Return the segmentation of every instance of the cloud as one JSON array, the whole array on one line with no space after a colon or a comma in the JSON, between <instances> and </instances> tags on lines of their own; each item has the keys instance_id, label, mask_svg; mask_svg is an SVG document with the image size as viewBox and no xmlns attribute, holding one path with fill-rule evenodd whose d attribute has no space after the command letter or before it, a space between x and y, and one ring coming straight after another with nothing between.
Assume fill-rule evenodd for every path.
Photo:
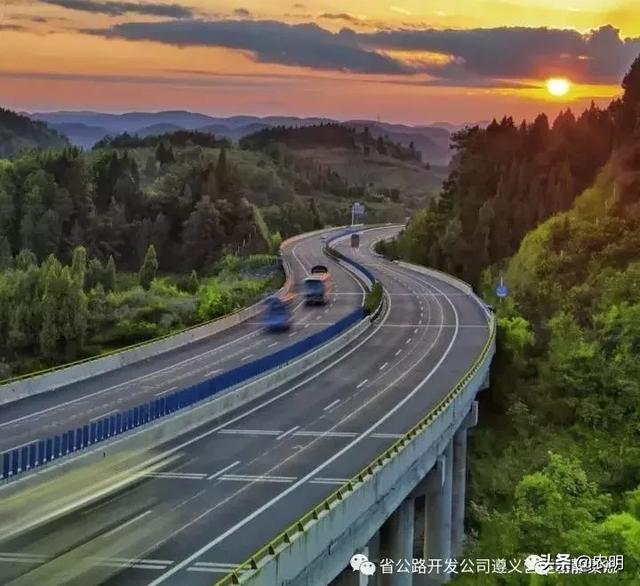
<instances>
[{"instance_id":1,"label":"cloud","mask_svg":"<svg viewBox=\"0 0 640 586\"><path fill-rule=\"evenodd\" d=\"M105 29L85 31L109 38L152 41L181 47L194 46L219 47L244 51L250 54L259 62L365 74L422 74L426 84L457 87L522 87L522 81L564 75L578 83L617 84L640 51L640 38L622 38L618 29L608 25L586 33L568 29L509 27L464 30L419 28L384 29L371 32L357 32L347 27L335 33L313 23L293 24L270 20L210 20L188 19L159 22L132 22L117 24ZM323 13L322 18L351 20L355 18L347 13ZM46 0L59 2L68 0Z\"/></svg>"},{"instance_id":2,"label":"cloud","mask_svg":"<svg viewBox=\"0 0 640 586\"><path fill-rule=\"evenodd\" d=\"M382 74L397 74L411 72L411 68L399 61L380 53L360 47L345 33L333 33L313 24L292 25L276 21L225 20L218 21L192 20L118 24L106 29L85 31L90 33L112 38L153 41L184 47L193 46L223 47L251 52L256 60L260 62L359 73Z\"/></svg>"},{"instance_id":3,"label":"cloud","mask_svg":"<svg viewBox=\"0 0 640 586\"><path fill-rule=\"evenodd\" d=\"M152 16L175 18L190 18L194 16L194 11L190 8L177 4L166 4L150 2L114 1L115 2L100 0L39 0L43 3L57 6L68 9L94 13L105 14L111 16L120 16L129 13L134 13Z\"/></svg>"},{"instance_id":4,"label":"cloud","mask_svg":"<svg viewBox=\"0 0 640 586\"><path fill-rule=\"evenodd\" d=\"M356 23L360 22L360 19L354 16L347 13L324 13L319 16L319 18L330 20L341 20Z\"/></svg>"},{"instance_id":5,"label":"cloud","mask_svg":"<svg viewBox=\"0 0 640 586\"><path fill-rule=\"evenodd\" d=\"M0 31L6 31L11 32L22 31L26 30L24 26L13 24L6 24L0 23Z\"/></svg>"},{"instance_id":6,"label":"cloud","mask_svg":"<svg viewBox=\"0 0 640 586\"><path fill-rule=\"evenodd\" d=\"M566 75L577 81L596 83L617 83L640 51L640 38L623 39L614 27L607 25L585 34L572 30L540 28L507 27L488 29L448 30L425 29L419 30L395 30L359 34L357 40L359 45L378 50L395 50L436 53L449 56L449 62L425 65L430 74L447 79L462 79L472 77L517 79L542 78L551 75Z\"/></svg>"},{"instance_id":7,"label":"cloud","mask_svg":"<svg viewBox=\"0 0 640 586\"><path fill-rule=\"evenodd\" d=\"M248 9L244 8L238 8L233 11L234 15L241 18L251 18L252 14Z\"/></svg>"}]
</instances>

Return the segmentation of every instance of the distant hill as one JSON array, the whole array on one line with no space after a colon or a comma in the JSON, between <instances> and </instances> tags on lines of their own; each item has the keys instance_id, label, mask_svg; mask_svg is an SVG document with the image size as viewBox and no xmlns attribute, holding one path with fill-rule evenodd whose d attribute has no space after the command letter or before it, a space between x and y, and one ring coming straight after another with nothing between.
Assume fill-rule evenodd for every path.
<instances>
[{"instance_id":1,"label":"distant hill","mask_svg":"<svg viewBox=\"0 0 640 586\"><path fill-rule=\"evenodd\" d=\"M49 123L49 126L67 138L73 145L88 149L92 147L97 142L110 133L104 127L96 126L92 126L81 123L67 122L62 123Z\"/></svg>"},{"instance_id":2,"label":"distant hill","mask_svg":"<svg viewBox=\"0 0 640 586\"><path fill-rule=\"evenodd\" d=\"M367 127L375 138L381 136L407 147L413 143L416 150L421 151L423 160L439 165L444 165L448 163L451 157L449 144L451 132L443 128L434 126L416 127L363 120L353 120L345 122L347 126L361 130Z\"/></svg>"},{"instance_id":3,"label":"distant hill","mask_svg":"<svg viewBox=\"0 0 640 586\"><path fill-rule=\"evenodd\" d=\"M142 138L145 138L151 136L157 136L172 133L177 131L184 130L182 127L174 124L166 123L158 123L137 130L135 134Z\"/></svg>"},{"instance_id":4,"label":"distant hill","mask_svg":"<svg viewBox=\"0 0 640 586\"><path fill-rule=\"evenodd\" d=\"M422 162L422 154L418 149L395 142L389 138L389 133L374 135L370 123L354 124L325 123L313 126L295 127L280 126L264 129L241 139L240 146L245 149L265 151L277 159L285 161L300 173L308 177L327 176L329 182L339 180L358 187L365 193L387 195L392 198L401 194L407 203L414 197L424 197L440 188L444 174L442 167L432 168L430 164Z\"/></svg>"},{"instance_id":5,"label":"distant hill","mask_svg":"<svg viewBox=\"0 0 640 586\"><path fill-rule=\"evenodd\" d=\"M168 111L153 113L106 114L97 112L58 112L33 114L32 118L52 124L68 137L71 142L88 149L107 135L115 136L125 132L142 136L163 134L177 130L196 130L213 134L237 142L246 136L272 127L305 127L338 122L330 119L318 117L272 116L261 117L248 115L240 115L228 117L217 117L184 111ZM447 165L451 156L449 145L450 134L465 126L446 123L420 126L412 126L367 120L351 120L343 124L361 131L367 126L375 139L381 136L408 148L413 141L415 149L422 152L423 160L438 165Z\"/></svg>"},{"instance_id":6,"label":"distant hill","mask_svg":"<svg viewBox=\"0 0 640 586\"><path fill-rule=\"evenodd\" d=\"M27 117L9 110L0 109L0 158L8 158L23 150L36 149L63 148L69 144L65 138L42 122L34 121Z\"/></svg>"}]
</instances>

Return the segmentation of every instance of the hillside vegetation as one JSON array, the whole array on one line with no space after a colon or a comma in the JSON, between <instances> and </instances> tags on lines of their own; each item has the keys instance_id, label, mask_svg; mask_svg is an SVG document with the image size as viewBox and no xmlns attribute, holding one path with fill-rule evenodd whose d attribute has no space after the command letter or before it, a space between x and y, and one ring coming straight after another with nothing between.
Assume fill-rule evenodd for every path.
<instances>
[{"instance_id":1,"label":"hillside vegetation","mask_svg":"<svg viewBox=\"0 0 640 586\"><path fill-rule=\"evenodd\" d=\"M23 373L147 340L220 315L255 300L277 287L282 274L275 256L283 238L322 227L347 223L353 200L365 201L369 222L403 220L412 206L424 205L430 195L427 190L412 195L400 189L381 191L369 184L352 183L331 168L299 159L296 152L266 140L263 148L237 148L209 133L182 130L158 136L141 137L123 134L107 138L87 152L72 147L26 152L0 165L0 377ZM352 136L347 128L335 131ZM368 158L363 151L353 156Z\"/></svg>"},{"instance_id":2,"label":"hillside vegetation","mask_svg":"<svg viewBox=\"0 0 640 586\"><path fill-rule=\"evenodd\" d=\"M22 151L34 149L62 148L68 145L67 140L41 122L34 121L27 117L8 110L0 108L0 159L11 157Z\"/></svg>"},{"instance_id":3,"label":"hillside vegetation","mask_svg":"<svg viewBox=\"0 0 640 586\"><path fill-rule=\"evenodd\" d=\"M468 526L471 536L468 557L522 559L528 554L625 555L625 572L614 575L560 575L544 578L549 584L640 584L640 238L640 58L623 81L624 96L603 112L593 107L577 119L565 111L550 129L541 117L532 125L515 128L508 118L481 131L477 129L458 134L457 165L449 177L439 202L416 216L398 242L384 248L386 253L437 266L471 280L498 311L498 352L491 371L491 390L481 393L481 423L471 436ZM460 584L531 584L529 575L459 576ZM501 274L510 288L510 297L500 302L493 292Z\"/></svg>"}]
</instances>

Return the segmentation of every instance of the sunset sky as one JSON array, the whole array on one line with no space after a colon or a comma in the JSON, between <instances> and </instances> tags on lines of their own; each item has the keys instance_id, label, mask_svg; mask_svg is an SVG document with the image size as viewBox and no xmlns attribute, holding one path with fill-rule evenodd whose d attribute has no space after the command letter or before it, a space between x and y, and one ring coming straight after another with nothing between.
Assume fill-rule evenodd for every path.
<instances>
[{"instance_id":1,"label":"sunset sky","mask_svg":"<svg viewBox=\"0 0 640 586\"><path fill-rule=\"evenodd\" d=\"M2 0L0 7L0 106L29 111L67 109L114 111L184 109L218 115L246 114L315 115L339 118L375 118L404 123L459 122L482 120L508 113L517 118L531 117L543 110L552 115L566 106L579 111L592 100L603 104L619 93L619 81L640 50L640 21L636 0L570 0L560 9L557 0L291 0ZM550 77L565 77L572 82L568 95L559 98L549 95L545 82Z\"/></svg>"}]
</instances>

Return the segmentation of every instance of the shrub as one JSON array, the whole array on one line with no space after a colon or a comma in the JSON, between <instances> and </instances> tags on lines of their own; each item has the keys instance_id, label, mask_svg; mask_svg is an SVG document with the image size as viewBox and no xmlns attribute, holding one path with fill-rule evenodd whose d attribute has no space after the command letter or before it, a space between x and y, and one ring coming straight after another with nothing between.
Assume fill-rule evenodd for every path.
<instances>
[{"instance_id":1,"label":"shrub","mask_svg":"<svg viewBox=\"0 0 640 586\"><path fill-rule=\"evenodd\" d=\"M382 286L379 282L375 282L371 290L367 293L364 304L364 309L366 314L370 314L376 311L382 300L383 294L383 290Z\"/></svg>"}]
</instances>

